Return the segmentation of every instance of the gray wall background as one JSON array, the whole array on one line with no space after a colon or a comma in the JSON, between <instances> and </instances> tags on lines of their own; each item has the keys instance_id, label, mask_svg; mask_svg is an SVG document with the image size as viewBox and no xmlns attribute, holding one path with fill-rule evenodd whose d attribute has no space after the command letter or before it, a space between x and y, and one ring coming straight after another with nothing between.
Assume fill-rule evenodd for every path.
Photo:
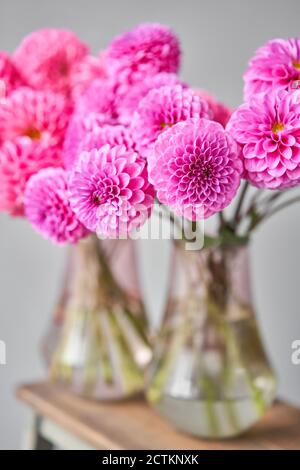
<instances>
[{"instance_id":1,"label":"gray wall background","mask_svg":"<svg viewBox=\"0 0 300 470\"><path fill-rule=\"evenodd\" d=\"M105 0L0 0L0 49L13 50L24 35L31 31L46 26L73 28L82 39L91 44L94 52L106 46L111 37L143 21L157 21L171 25L181 38L184 55L182 77L193 85L209 89L232 107L238 105L242 98L242 74L248 60L256 48L270 38L278 37L299 36L300 1L296 0L184 0ZM28 413L14 398L15 385L45 376L38 351L38 345L45 328L59 288L59 278L63 266L65 251L52 245L35 234L25 221L12 219L0 214L0 338L7 344L7 366L0 366L0 449L18 448ZM280 380L279 394L300 406L300 366L293 366L290 361L292 340L300 338L299 291L300 274L299 217L300 206L294 206L269 222L257 232L254 240L252 252L254 286L259 320L265 342ZM149 272L144 287L153 319L157 321L162 303L168 263L168 242L153 241L148 244L142 243L141 248L143 270ZM162 275L157 276L158 269Z\"/></svg>"}]
</instances>

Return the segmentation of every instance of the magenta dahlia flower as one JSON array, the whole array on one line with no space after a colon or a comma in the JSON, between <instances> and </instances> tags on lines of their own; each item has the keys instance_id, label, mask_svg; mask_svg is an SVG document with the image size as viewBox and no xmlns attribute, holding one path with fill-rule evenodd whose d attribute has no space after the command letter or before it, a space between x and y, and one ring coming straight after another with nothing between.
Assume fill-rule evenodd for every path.
<instances>
[{"instance_id":1,"label":"magenta dahlia flower","mask_svg":"<svg viewBox=\"0 0 300 470\"><path fill-rule=\"evenodd\" d=\"M45 89L69 94L72 75L78 64L88 54L89 50L88 46L84 43L71 31L64 29L53 29L49 28L39 30L32 33L25 37L16 51L13 56L14 61L24 76L28 84L34 88L42 90Z\"/></svg>"},{"instance_id":2,"label":"magenta dahlia flower","mask_svg":"<svg viewBox=\"0 0 300 470\"><path fill-rule=\"evenodd\" d=\"M185 89L180 85L165 86L152 90L142 99L134 116L132 123L132 131L133 137L141 154L146 155L160 134L177 123L192 118L211 118L211 112L208 103L190 89Z\"/></svg>"},{"instance_id":3,"label":"magenta dahlia flower","mask_svg":"<svg viewBox=\"0 0 300 470\"><path fill-rule=\"evenodd\" d=\"M173 73L162 72L153 76L146 77L143 81L129 88L126 94L118 100L117 109L118 107L119 118L123 123L128 124L131 122L134 112L137 108L140 101L147 95L150 90L160 88L167 85L171 86L176 85L180 85L184 88L188 87L183 81L179 79L177 75Z\"/></svg>"},{"instance_id":4,"label":"magenta dahlia flower","mask_svg":"<svg viewBox=\"0 0 300 470\"><path fill-rule=\"evenodd\" d=\"M151 213L154 197L153 189L148 180L145 160L140 159L137 153L130 149L128 150L123 146L111 147L107 145L100 149L82 153L72 172L70 182L70 200L71 206L81 222L90 230L105 236L113 237L127 234L144 223Z\"/></svg>"},{"instance_id":5,"label":"magenta dahlia flower","mask_svg":"<svg viewBox=\"0 0 300 470\"><path fill-rule=\"evenodd\" d=\"M36 141L45 146L62 146L65 132L69 121L70 109L65 99L62 95L49 92L42 92L23 87L15 90L8 97L0 106L0 137L4 140L9 140L19 136L26 136Z\"/></svg>"},{"instance_id":6,"label":"magenta dahlia flower","mask_svg":"<svg viewBox=\"0 0 300 470\"><path fill-rule=\"evenodd\" d=\"M84 59L74 66L74 70L70 79L71 83L71 89L72 97L75 102L85 93L94 80L100 79L102 80L107 78L107 73L103 57L102 55L96 56L87 55Z\"/></svg>"},{"instance_id":7,"label":"magenta dahlia flower","mask_svg":"<svg viewBox=\"0 0 300 470\"><path fill-rule=\"evenodd\" d=\"M8 54L3 51L0 51L0 99L6 96L13 90L22 84L22 80L20 74L15 66L12 61Z\"/></svg>"},{"instance_id":8,"label":"magenta dahlia flower","mask_svg":"<svg viewBox=\"0 0 300 470\"><path fill-rule=\"evenodd\" d=\"M253 96L248 103L241 105L233 114L228 124L227 128L237 142L243 146L242 152L245 170L245 176L253 185L261 188L282 189L294 186L300 182L300 92L289 92L282 90L270 92L266 94L262 93Z\"/></svg>"},{"instance_id":9,"label":"magenta dahlia flower","mask_svg":"<svg viewBox=\"0 0 300 470\"><path fill-rule=\"evenodd\" d=\"M244 75L245 86L244 91L246 101L254 94L261 92L266 92L275 89L289 89L294 81L300 79L300 39L292 38L287 40L281 39L275 39L268 42L262 47L258 49L254 57L250 60L248 68Z\"/></svg>"},{"instance_id":10,"label":"magenta dahlia flower","mask_svg":"<svg viewBox=\"0 0 300 470\"><path fill-rule=\"evenodd\" d=\"M0 148L0 211L6 212L14 216L24 216L24 193L27 182L31 176L40 170L49 166L56 167L61 166L61 151L56 147L48 148L44 148L37 142L32 140L27 137L20 137L12 141L5 141Z\"/></svg>"},{"instance_id":11,"label":"magenta dahlia flower","mask_svg":"<svg viewBox=\"0 0 300 470\"><path fill-rule=\"evenodd\" d=\"M194 91L201 97L207 101L211 109L212 113L212 120L213 120L220 123L224 127L226 126L232 113L231 109L221 102L220 102L212 95L207 91L202 89L198 89Z\"/></svg>"},{"instance_id":12,"label":"magenta dahlia flower","mask_svg":"<svg viewBox=\"0 0 300 470\"><path fill-rule=\"evenodd\" d=\"M71 208L68 197L68 175L66 171L61 168L47 168L32 176L27 184L25 192L25 212L29 221L40 234L58 244L63 244L68 243L75 244L82 238L88 235L88 231L78 220Z\"/></svg>"},{"instance_id":13,"label":"magenta dahlia flower","mask_svg":"<svg viewBox=\"0 0 300 470\"><path fill-rule=\"evenodd\" d=\"M124 95L128 89L128 85L132 85L137 83L141 83L147 76L151 76L161 72L177 73L180 62L180 48L178 39L170 29L166 26L158 24L142 24L137 27L115 38L110 44L106 51L106 59L108 67L111 71L112 75L116 77L122 90L118 90Z\"/></svg>"},{"instance_id":14,"label":"magenta dahlia flower","mask_svg":"<svg viewBox=\"0 0 300 470\"><path fill-rule=\"evenodd\" d=\"M157 196L160 201L170 207L176 214L191 220L206 218L220 211L229 205L235 195L240 183L241 175L243 169L240 157L240 149L234 140L219 123L205 119L190 119L183 122L178 123L159 136L149 159L149 179L157 191Z\"/></svg>"}]
</instances>

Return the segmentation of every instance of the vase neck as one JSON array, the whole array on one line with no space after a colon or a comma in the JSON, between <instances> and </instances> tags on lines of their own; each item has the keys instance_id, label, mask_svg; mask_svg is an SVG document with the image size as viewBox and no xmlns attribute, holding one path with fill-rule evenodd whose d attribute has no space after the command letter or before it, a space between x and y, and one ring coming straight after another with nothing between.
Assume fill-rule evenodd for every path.
<instances>
[{"instance_id":1,"label":"vase neck","mask_svg":"<svg viewBox=\"0 0 300 470\"><path fill-rule=\"evenodd\" d=\"M249 258L249 249L248 244L242 245L219 245L195 251L186 251L183 244L176 244L174 248L174 253L170 293L171 298L191 296L200 299L209 298L211 303L215 305L225 315L233 316L251 314L252 310L252 299L250 281Z\"/></svg>"}]
</instances>

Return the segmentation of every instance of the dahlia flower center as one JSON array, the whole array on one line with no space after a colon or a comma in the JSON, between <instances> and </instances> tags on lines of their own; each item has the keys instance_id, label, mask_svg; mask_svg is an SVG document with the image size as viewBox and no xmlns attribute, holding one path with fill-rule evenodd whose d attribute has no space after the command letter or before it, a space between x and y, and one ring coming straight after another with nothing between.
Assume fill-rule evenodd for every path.
<instances>
[{"instance_id":1,"label":"dahlia flower center","mask_svg":"<svg viewBox=\"0 0 300 470\"><path fill-rule=\"evenodd\" d=\"M160 125L161 128L164 129L172 127L173 124L171 123L161 122Z\"/></svg>"},{"instance_id":2,"label":"dahlia flower center","mask_svg":"<svg viewBox=\"0 0 300 470\"><path fill-rule=\"evenodd\" d=\"M284 130L284 125L282 123L276 122L275 122L272 127L272 132L275 134L279 133L279 132Z\"/></svg>"},{"instance_id":3,"label":"dahlia flower center","mask_svg":"<svg viewBox=\"0 0 300 470\"><path fill-rule=\"evenodd\" d=\"M102 191L96 190L92 193L92 197L91 197L93 204L97 205L101 205L104 201L105 203L105 197Z\"/></svg>"},{"instance_id":4,"label":"dahlia flower center","mask_svg":"<svg viewBox=\"0 0 300 470\"><path fill-rule=\"evenodd\" d=\"M40 140L42 136L42 135L41 131L35 128L29 128L25 131L25 135L29 137L30 139L35 140Z\"/></svg>"},{"instance_id":5,"label":"dahlia flower center","mask_svg":"<svg viewBox=\"0 0 300 470\"><path fill-rule=\"evenodd\" d=\"M190 175L192 179L196 180L196 181L210 178L212 169L211 168L209 164L200 160L197 160L190 164Z\"/></svg>"},{"instance_id":6,"label":"dahlia flower center","mask_svg":"<svg viewBox=\"0 0 300 470\"><path fill-rule=\"evenodd\" d=\"M59 74L62 76L67 76L69 72L69 68L67 63L61 63L59 67Z\"/></svg>"},{"instance_id":7,"label":"dahlia flower center","mask_svg":"<svg viewBox=\"0 0 300 470\"><path fill-rule=\"evenodd\" d=\"M300 71L300 62L296 61L294 61L293 64L293 66L295 69Z\"/></svg>"}]
</instances>

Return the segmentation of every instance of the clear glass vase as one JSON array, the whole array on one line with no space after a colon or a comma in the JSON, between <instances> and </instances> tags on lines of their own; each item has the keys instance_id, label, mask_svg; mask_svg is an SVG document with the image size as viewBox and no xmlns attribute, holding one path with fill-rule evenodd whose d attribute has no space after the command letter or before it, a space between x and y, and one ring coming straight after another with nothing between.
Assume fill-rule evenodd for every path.
<instances>
[{"instance_id":1,"label":"clear glass vase","mask_svg":"<svg viewBox=\"0 0 300 470\"><path fill-rule=\"evenodd\" d=\"M52 358L50 368L50 376L53 381L66 387L71 391L86 397L102 400L122 399L140 392L144 389L144 371L151 358L151 351L147 338L147 323L143 304L140 299L132 240L98 240L95 235L91 235L73 248L68 273L61 304L60 315L61 328L57 342L57 346Z\"/></svg>"},{"instance_id":2,"label":"clear glass vase","mask_svg":"<svg viewBox=\"0 0 300 470\"><path fill-rule=\"evenodd\" d=\"M47 369L50 367L53 356L58 346L63 329L66 307L69 297L69 284L71 279L73 252L76 258L76 247L74 246L68 247L65 265L63 276L60 280L61 287L60 288L60 294L54 308L51 313L45 333L41 340L40 349L43 362Z\"/></svg>"},{"instance_id":3,"label":"clear glass vase","mask_svg":"<svg viewBox=\"0 0 300 470\"><path fill-rule=\"evenodd\" d=\"M263 415L274 399L276 385L274 377L260 339L251 299L247 245L219 245L197 251L186 251L183 242L178 242L174 245L175 253L172 270L173 276L164 321L154 348L154 356L150 366L147 381L147 397L156 409L177 427L191 434L206 438L223 438L239 435L253 425Z\"/></svg>"}]
</instances>

